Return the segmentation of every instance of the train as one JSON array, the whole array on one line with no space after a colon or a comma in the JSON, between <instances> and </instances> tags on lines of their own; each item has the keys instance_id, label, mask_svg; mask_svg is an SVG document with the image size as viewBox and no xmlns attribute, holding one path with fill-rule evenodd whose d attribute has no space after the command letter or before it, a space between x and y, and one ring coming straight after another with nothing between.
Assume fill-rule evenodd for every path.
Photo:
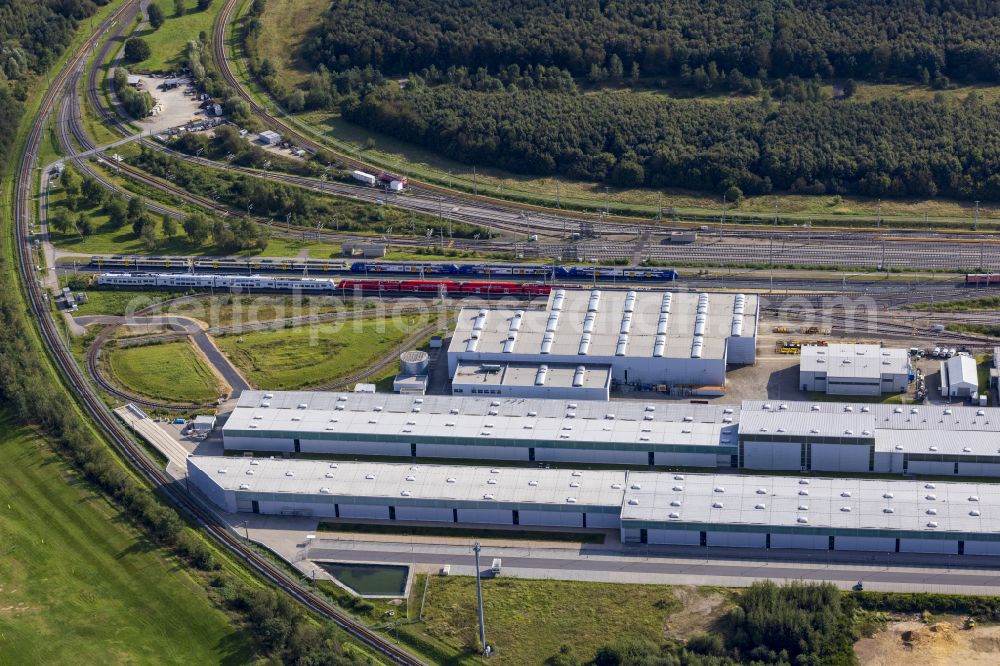
<instances>
[{"instance_id":1,"label":"train","mask_svg":"<svg viewBox=\"0 0 1000 666\"><path fill-rule=\"evenodd\" d=\"M339 281L338 288L343 291L359 290L368 293L402 292L407 293L444 294L499 296L507 295L524 296L541 296L548 295L551 289L550 285L532 283L463 281L459 282L444 280L346 280Z\"/></svg>"},{"instance_id":2,"label":"train","mask_svg":"<svg viewBox=\"0 0 1000 666\"><path fill-rule=\"evenodd\" d=\"M542 278L546 277L580 279L630 279L668 281L676 280L680 275L672 269L633 267L597 266L560 266L532 264L481 264L417 263L371 261L351 263L349 270L354 273L402 273L426 275L471 275L494 276L529 276Z\"/></svg>"},{"instance_id":3,"label":"train","mask_svg":"<svg viewBox=\"0 0 1000 666\"><path fill-rule=\"evenodd\" d=\"M990 274L967 274L965 280L966 284L979 285L989 285L996 284L1000 285L1000 274L996 273Z\"/></svg>"},{"instance_id":4,"label":"train","mask_svg":"<svg viewBox=\"0 0 1000 666\"><path fill-rule=\"evenodd\" d=\"M103 286L162 287L176 289L220 289L248 291L263 290L293 290L313 292L332 292L336 290L336 281L328 278L289 278L255 275L203 275L183 273L158 274L154 273L102 273L97 276L96 283Z\"/></svg>"},{"instance_id":5,"label":"train","mask_svg":"<svg viewBox=\"0 0 1000 666\"><path fill-rule=\"evenodd\" d=\"M96 257L91 258L91 265L96 268L144 270L175 269L194 271L215 271L312 273L402 274L422 277L444 275L494 277L527 277L541 279L557 278L583 280L633 280L672 281L679 278L677 271L667 268L599 266L565 266L538 264L473 263L365 261L348 263L342 260L322 259L231 257L158 257L124 256Z\"/></svg>"},{"instance_id":6,"label":"train","mask_svg":"<svg viewBox=\"0 0 1000 666\"><path fill-rule=\"evenodd\" d=\"M213 275L181 273L99 273L95 282L100 286L141 288L152 287L175 289L211 289L253 291L295 291L317 293L409 294L506 296L547 296L551 289L550 285L530 283L432 280L337 280L330 278L291 278L256 275Z\"/></svg>"}]
</instances>

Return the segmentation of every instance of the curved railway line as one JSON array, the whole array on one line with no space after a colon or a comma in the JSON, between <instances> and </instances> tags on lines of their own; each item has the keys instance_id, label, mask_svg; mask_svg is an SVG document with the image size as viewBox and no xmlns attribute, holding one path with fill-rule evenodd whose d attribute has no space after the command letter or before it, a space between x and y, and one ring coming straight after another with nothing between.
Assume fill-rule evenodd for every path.
<instances>
[{"instance_id":1,"label":"curved railway line","mask_svg":"<svg viewBox=\"0 0 1000 666\"><path fill-rule=\"evenodd\" d=\"M125 0L66 62L45 94L31 128L19 161L13 206L18 271L42 339L69 390L77 395L81 405L130 464L186 514L223 548L241 560L261 577L285 591L312 611L334 622L352 636L397 664L423 665L421 660L352 618L300 583L282 569L257 553L220 522L215 515L191 497L176 488L174 480L149 459L139 445L135 443L126 427L117 420L86 378L56 326L41 286L35 278L35 267L29 234L33 210L34 164L37 158L46 122L65 90L75 68L80 66L86 54L96 43L100 35L137 8L137 0Z\"/></svg>"}]
</instances>

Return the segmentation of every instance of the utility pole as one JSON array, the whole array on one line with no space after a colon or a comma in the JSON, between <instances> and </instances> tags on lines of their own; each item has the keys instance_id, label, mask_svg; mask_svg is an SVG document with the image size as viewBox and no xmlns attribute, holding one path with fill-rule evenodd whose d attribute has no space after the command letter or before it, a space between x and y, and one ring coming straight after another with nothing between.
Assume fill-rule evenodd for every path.
<instances>
[{"instance_id":1,"label":"utility pole","mask_svg":"<svg viewBox=\"0 0 1000 666\"><path fill-rule=\"evenodd\" d=\"M774 226L777 226L778 220L778 199L776 196L774 199L774 218L773 222Z\"/></svg>"},{"instance_id":2,"label":"utility pole","mask_svg":"<svg viewBox=\"0 0 1000 666\"><path fill-rule=\"evenodd\" d=\"M561 208L561 198L560 185L558 181L556 183L557 204L557 208Z\"/></svg>"},{"instance_id":3,"label":"utility pole","mask_svg":"<svg viewBox=\"0 0 1000 666\"><path fill-rule=\"evenodd\" d=\"M662 221L662 214L661 193L657 192L657 222Z\"/></svg>"},{"instance_id":4,"label":"utility pole","mask_svg":"<svg viewBox=\"0 0 1000 666\"><path fill-rule=\"evenodd\" d=\"M476 167L473 167L474 192L475 195L478 195L478 185L477 172Z\"/></svg>"},{"instance_id":5,"label":"utility pole","mask_svg":"<svg viewBox=\"0 0 1000 666\"><path fill-rule=\"evenodd\" d=\"M976 207L975 210L974 231L978 231L979 215L979 207L980 201L976 199L975 203Z\"/></svg>"},{"instance_id":6,"label":"utility pole","mask_svg":"<svg viewBox=\"0 0 1000 666\"><path fill-rule=\"evenodd\" d=\"M881 201L879 198L877 201L877 228L880 228L881 224Z\"/></svg>"},{"instance_id":7,"label":"utility pole","mask_svg":"<svg viewBox=\"0 0 1000 666\"><path fill-rule=\"evenodd\" d=\"M482 654L485 656L488 652L486 641L485 630L483 604L483 600L481 582L480 553L481 549L480 542L476 541L473 547L475 558L476 581L478 605L478 615L480 635L480 640L482 648Z\"/></svg>"}]
</instances>

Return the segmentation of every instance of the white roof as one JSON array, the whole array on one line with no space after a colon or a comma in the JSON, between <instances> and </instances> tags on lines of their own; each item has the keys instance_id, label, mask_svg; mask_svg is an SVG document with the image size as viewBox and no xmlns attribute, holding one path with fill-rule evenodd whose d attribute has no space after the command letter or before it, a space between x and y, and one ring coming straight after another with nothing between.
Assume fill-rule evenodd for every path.
<instances>
[{"instance_id":1,"label":"white roof","mask_svg":"<svg viewBox=\"0 0 1000 666\"><path fill-rule=\"evenodd\" d=\"M857 432L868 428L900 430L930 429L935 430L1000 432L1000 408L973 407L954 405L899 405L880 403L821 402L768 400L750 400L742 402L740 411L741 431L752 432L755 426L763 425L772 429L795 413L802 424L808 424L811 418L816 417L814 423L822 425L821 434L833 435L850 427ZM838 418L821 420L821 415L834 415Z\"/></svg>"},{"instance_id":2,"label":"white roof","mask_svg":"<svg viewBox=\"0 0 1000 666\"><path fill-rule=\"evenodd\" d=\"M901 480L808 478L767 476L630 472L622 515L623 520L705 524L720 528L729 525L777 526L802 530L813 528L857 529L896 532L903 530L925 534L947 532L1000 533L1000 484L939 482L935 483Z\"/></svg>"},{"instance_id":3,"label":"white roof","mask_svg":"<svg viewBox=\"0 0 1000 666\"><path fill-rule=\"evenodd\" d=\"M317 439L416 441L422 438L440 442L451 440L488 445L495 440L506 440L513 445L531 446L533 442L548 441L569 448L575 443L589 443L654 447L658 444L735 448L737 407L668 402L486 398L349 393L244 391L223 429L226 435L295 437L312 434Z\"/></svg>"},{"instance_id":4,"label":"white roof","mask_svg":"<svg viewBox=\"0 0 1000 666\"><path fill-rule=\"evenodd\" d=\"M230 457L190 456L187 464L201 470L217 485L227 491L339 497L384 498L396 502L428 500L459 502L491 502L502 503L620 507L626 478L625 471L549 469L510 467L477 467L356 462L340 462Z\"/></svg>"},{"instance_id":5,"label":"white roof","mask_svg":"<svg viewBox=\"0 0 1000 666\"><path fill-rule=\"evenodd\" d=\"M1000 437L993 431L984 432L964 431L957 437L955 431L934 429L922 430L898 430L878 429L875 435L875 451L882 453L894 453L982 457L1000 457Z\"/></svg>"},{"instance_id":6,"label":"white roof","mask_svg":"<svg viewBox=\"0 0 1000 666\"><path fill-rule=\"evenodd\" d=\"M978 388L978 377L976 361L973 357L963 355L961 356L955 356L945 361L947 368L948 378L949 384L953 386L962 384L974 388Z\"/></svg>"},{"instance_id":7,"label":"white roof","mask_svg":"<svg viewBox=\"0 0 1000 666\"><path fill-rule=\"evenodd\" d=\"M594 365L547 363L496 363L473 361L463 361L457 365L455 374L452 379L453 384L487 387L497 387L501 386L522 387L526 386L578 388L599 388L608 386L611 378L611 368L607 365Z\"/></svg>"},{"instance_id":8,"label":"white roof","mask_svg":"<svg viewBox=\"0 0 1000 666\"><path fill-rule=\"evenodd\" d=\"M545 311L467 308L460 312L448 353L501 354L562 357L651 357L721 359L725 357L726 340L731 336L752 337L756 334L757 296L744 294L649 291L598 288L593 290L559 289L551 291Z\"/></svg>"},{"instance_id":9,"label":"white roof","mask_svg":"<svg viewBox=\"0 0 1000 666\"><path fill-rule=\"evenodd\" d=\"M896 348L887 348L876 345L852 344L831 344L827 346L802 346L801 353L800 370L804 372L826 373L829 378L857 378L878 379L885 375L894 375L907 374L909 370L909 359L907 350Z\"/></svg>"}]
</instances>

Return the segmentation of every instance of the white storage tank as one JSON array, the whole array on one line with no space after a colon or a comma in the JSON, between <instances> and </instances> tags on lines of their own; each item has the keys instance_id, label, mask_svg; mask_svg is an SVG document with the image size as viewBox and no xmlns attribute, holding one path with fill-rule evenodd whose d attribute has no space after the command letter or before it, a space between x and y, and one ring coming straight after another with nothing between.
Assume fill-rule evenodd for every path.
<instances>
[{"instance_id":1,"label":"white storage tank","mask_svg":"<svg viewBox=\"0 0 1000 666\"><path fill-rule=\"evenodd\" d=\"M412 350L401 353L400 357L401 374L420 375L426 374L429 363L429 357L426 352L418 350Z\"/></svg>"}]
</instances>

